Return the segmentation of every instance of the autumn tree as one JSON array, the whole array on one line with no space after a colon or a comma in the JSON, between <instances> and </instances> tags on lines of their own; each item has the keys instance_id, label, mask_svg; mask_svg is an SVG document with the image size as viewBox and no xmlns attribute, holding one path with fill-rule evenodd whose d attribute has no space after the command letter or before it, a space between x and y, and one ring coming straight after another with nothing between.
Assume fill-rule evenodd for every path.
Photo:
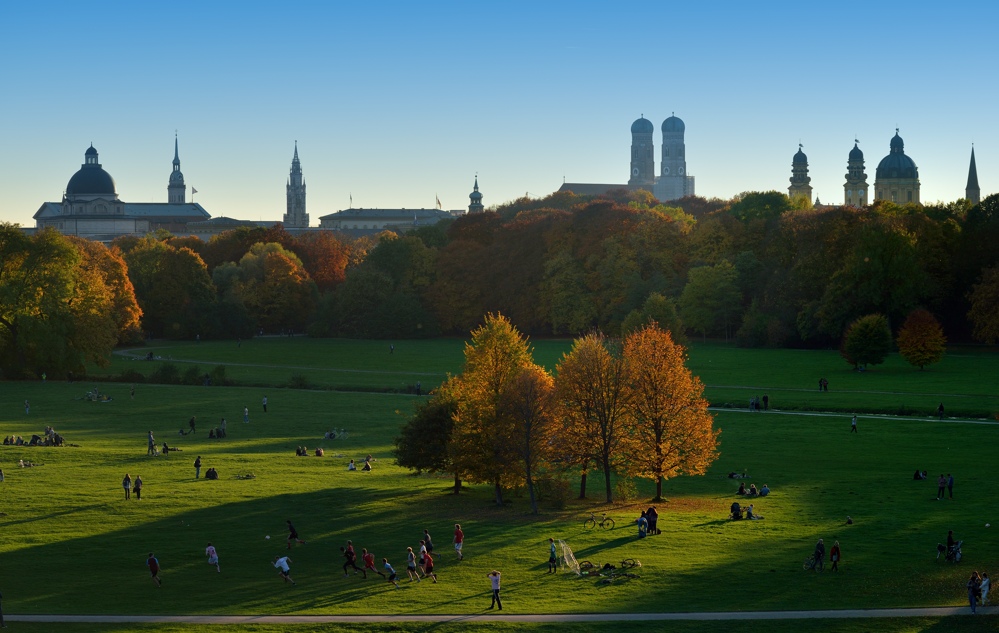
<instances>
[{"instance_id":1,"label":"autumn tree","mask_svg":"<svg viewBox=\"0 0 999 633\"><path fill-rule=\"evenodd\" d=\"M82 255L81 266L94 271L110 294L110 315L117 327L116 342L120 344L131 344L142 340L140 320L142 313L136 299L134 288L128 276L127 265L117 249L110 249L101 243L76 237L69 237L71 242Z\"/></svg>"},{"instance_id":2,"label":"autumn tree","mask_svg":"<svg viewBox=\"0 0 999 633\"><path fill-rule=\"evenodd\" d=\"M688 272L688 281L680 297L681 318L686 326L701 333L704 338L708 333L721 332L728 338L737 316L740 312L742 297L737 286L738 273L733 265L725 260L713 266L705 266L693 268Z\"/></svg>"},{"instance_id":3,"label":"autumn tree","mask_svg":"<svg viewBox=\"0 0 999 633\"><path fill-rule=\"evenodd\" d=\"M604 471L606 500L610 504L613 500L611 476L621 455L620 450L629 407L625 370L623 360L611 352L609 342L602 334L592 333L574 341L572 350L558 363L556 381L558 396L563 405L566 427L560 436L562 449L575 461L586 463L594 462ZM585 467L581 476L581 497L585 497L586 473Z\"/></svg>"},{"instance_id":4,"label":"autumn tree","mask_svg":"<svg viewBox=\"0 0 999 633\"><path fill-rule=\"evenodd\" d=\"M944 355L947 341L942 328L936 318L926 310L920 309L910 313L900 329L897 339L897 346L902 357L910 364L919 367L921 371L926 366L940 361Z\"/></svg>"},{"instance_id":5,"label":"autumn tree","mask_svg":"<svg viewBox=\"0 0 999 633\"><path fill-rule=\"evenodd\" d=\"M454 424L455 402L444 393L438 392L434 396L417 406L415 413L403 426L399 435L395 440L394 455L398 465L414 470L418 473L424 472L435 473L452 473L454 477L453 491L457 495L461 488L461 479L452 461L448 448L451 441Z\"/></svg>"},{"instance_id":6,"label":"autumn tree","mask_svg":"<svg viewBox=\"0 0 999 633\"><path fill-rule=\"evenodd\" d=\"M999 341L999 267L993 267L983 271L980 282L974 285L969 295L971 306L967 317L972 323L974 336L979 340L989 344L993 344Z\"/></svg>"},{"instance_id":7,"label":"autumn tree","mask_svg":"<svg viewBox=\"0 0 999 633\"><path fill-rule=\"evenodd\" d=\"M632 475L653 478L656 483L655 501L661 501L663 480L680 475L701 475L717 457L717 441L720 431L713 429L713 417L708 411L708 403L703 397L703 384L685 366L686 357L684 348L673 341L669 333L652 324L634 332L624 342L623 356L626 368L631 421L625 443L627 458L625 462L627 472Z\"/></svg>"},{"instance_id":8,"label":"autumn tree","mask_svg":"<svg viewBox=\"0 0 999 633\"><path fill-rule=\"evenodd\" d=\"M554 422L558 416L559 405L552 377L546 370L532 363L521 370L506 388L503 399L506 410L516 424L517 445L520 461L524 468L525 484L528 489L532 512L537 515L538 509L534 484L534 474L539 464L551 451L553 436Z\"/></svg>"},{"instance_id":9,"label":"autumn tree","mask_svg":"<svg viewBox=\"0 0 999 633\"><path fill-rule=\"evenodd\" d=\"M511 413L507 398L523 370L533 365L528 343L503 315L488 313L483 324L471 333L471 342L465 346L465 363L461 373L447 380L439 390L455 402L454 425L449 453L456 470L472 481L493 483L497 505L503 506L503 487L521 479L520 454L518 423Z\"/></svg>"},{"instance_id":10,"label":"autumn tree","mask_svg":"<svg viewBox=\"0 0 999 633\"><path fill-rule=\"evenodd\" d=\"M845 360L856 367L881 364L891 350L892 338L886 317L880 314L872 314L858 318L848 328L844 336L840 351Z\"/></svg>"},{"instance_id":11,"label":"autumn tree","mask_svg":"<svg viewBox=\"0 0 999 633\"><path fill-rule=\"evenodd\" d=\"M332 231L323 230L305 233L297 237L294 249L301 259L306 270L317 286L319 290L323 292L331 290L343 282L346 277L346 271L350 258L350 245L341 237Z\"/></svg>"}]
</instances>

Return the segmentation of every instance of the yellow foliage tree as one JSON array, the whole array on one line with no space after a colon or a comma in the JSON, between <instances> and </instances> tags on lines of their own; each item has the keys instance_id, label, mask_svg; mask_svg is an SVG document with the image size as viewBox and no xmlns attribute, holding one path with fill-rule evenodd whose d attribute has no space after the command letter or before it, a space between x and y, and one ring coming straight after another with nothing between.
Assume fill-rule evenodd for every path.
<instances>
[{"instance_id":1,"label":"yellow foliage tree","mask_svg":"<svg viewBox=\"0 0 999 633\"><path fill-rule=\"evenodd\" d=\"M656 482L656 501L661 501L663 480L682 474L691 475L704 474L708 466L716 459L719 430L713 429L713 417L708 411L708 403L703 397L703 384L685 366L686 356L684 348L673 341L669 333L652 323L628 336L624 342L623 357L627 378L626 399L629 403L628 432L622 435L622 452L628 457L624 460L625 472L632 475L653 478Z\"/></svg>"},{"instance_id":2,"label":"yellow foliage tree","mask_svg":"<svg viewBox=\"0 0 999 633\"><path fill-rule=\"evenodd\" d=\"M582 466L581 497L585 497L586 471L588 465L594 462L604 471L607 503L613 502L611 475L620 456L619 451L628 415L628 395L623 360L611 353L607 339L602 334L593 333L575 340L571 351L563 357L557 368L556 386L559 398L565 409L563 420L563 460Z\"/></svg>"},{"instance_id":3,"label":"yellow foliage tree","mask_svg":"<svg viewBox=\"0 0 999 633\"><path fill-rule=\"evenodd\" d=\"M545 369L533 363L522 368L512 382L508 384L503 395L504 405L515 426L515 438L525 483L528 490L533 514L538 514L538 509L533 476L539 464L545 460L550 453L553 442L554 421L559 417L559 403L556 397L553 378Z\"/></svg>"},{"instance_id":4,"label":"yellow foliage tree","mask_svg":"<svg viewBox=\"0 0 999 633\"><path fill-rule=\"evenodd\" d=\"M920 309L910 313L900 329L896 342L901 356L910 364L923 370L925 366L939 362L944 356L947 340L942 328L934 316L926 310Z\"/></svg>"}]
</instances>

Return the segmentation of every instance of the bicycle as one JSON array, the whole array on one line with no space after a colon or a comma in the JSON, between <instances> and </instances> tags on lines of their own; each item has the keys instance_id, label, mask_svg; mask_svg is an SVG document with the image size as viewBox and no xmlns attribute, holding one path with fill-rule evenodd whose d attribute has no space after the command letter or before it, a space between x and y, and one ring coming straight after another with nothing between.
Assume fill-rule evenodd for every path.
<instances>
[{"instance_id":1,"label":"bicycle","mask_svg":"<svg viewBox=\"0 0 999 633\"><path fill-rule=\"evenodd\" d=\"M615 521L611 518L606 516L606 513L602 513L601 518L598 520L595 514L591 513L590 517L584 520L584 529L592 529L598 525L599 525L601 529L614 529L615 525Z\"/></svg>"},{"instance_id":2,"label":"bicycle","mask_svg":"<svg viewBox=\"0 0 999 633\"><path fill-rule=\"evenodd\" d=\"M804 561L803 565L803 569L807 571L815 568L816 564L814 554L808 556Z\"/></svg>"},{"instance_id":3,"label":"bicycle","mask_svg":"<svg viewBox=\"0 0 999 633\"><path fill-rule=\"evenodd\" d=\"M637 568L642 567L642 563L638 560L633 558L629 558L621 561L620 566L622 569Z\"/></svg>"}]
</instances>

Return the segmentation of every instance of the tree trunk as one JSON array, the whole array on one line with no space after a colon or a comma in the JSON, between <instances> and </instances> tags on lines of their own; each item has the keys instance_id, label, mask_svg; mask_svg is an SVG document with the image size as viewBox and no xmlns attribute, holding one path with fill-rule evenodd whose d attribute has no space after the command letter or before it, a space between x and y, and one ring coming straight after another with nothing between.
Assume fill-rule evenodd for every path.
<instances>
[{"instance_id":1,"label":"tree trunk","mask_svg":"<svg viewBox=\"0 0 999 633\"><path fill-rule=\"evenodd\" d=\"M457 495L460 491L462 486L462 482L458 473L454 473L454 485L453 494Z\"/></svg>"},{"instance_id":2,"label":"tree trunk","mask_svg":"<svg viewBox=\"0 0 999 633\"><path fill-rule=\"evenodd\" d=\"M529 491L532 513L536 515L538 514L538 508L535 488L531 472L530 460L526 460L526 484Z\"/></svg>"},{"instance_id":3,"label":"tree trunk","mask_svg":"<svg viewBox=\"0 0 999 633\"><path fill-rule=\"evenodd\" d=\"M605 477L606 497L606 503L613 503L613 493L611 483L611 474L609 466L610 465L605 463L604 470Z\"/></svg>"},{"instance_id":4,"label":"tree trunk","mask_svg":"<svg viewBox=\"0 0 999 633\"><path fill-rule=\"evenodd\" d=\"M583 471L581 474L580 485L580 490L579 499L581 500L586 499L587 472Z\"/></svg>"},{"instance_id":5,"label":"tree trunk","mask_svg":"<svg viewBox=\"0 0 999 633\"><path fill-rule=\"evenodd\" d=\"M656 494L654 501L658 502L662 502L662 489L663 477L658 475L657 479Z\"/></svg>"},{"instance_id":6,"label":"tree trunk","mask_svg":"<svg viewBox=\"0 0 999 633\"><path fill-rule=\"evenodd\" d=\"M498 506L502 507L503 505L502 489L498 478L495 483L495 490L496 502Z\"/></svg>"}]
</instances>

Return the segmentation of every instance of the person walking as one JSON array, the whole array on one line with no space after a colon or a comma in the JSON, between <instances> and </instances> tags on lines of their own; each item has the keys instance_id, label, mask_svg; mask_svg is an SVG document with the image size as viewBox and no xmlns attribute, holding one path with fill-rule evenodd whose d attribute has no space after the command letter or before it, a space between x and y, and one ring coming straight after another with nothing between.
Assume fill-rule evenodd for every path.
<instances>
[{"instance_id":1,"label":"person walking","mask_svg":"<svg viewBox=\"0 0 999 633\"><path fill-rule=\"evenodd\" d=\"M124 492L125 500L129 500L132 485L132 481L130 476L127 472L122 481L122 485Z\"/></svg>"},{"instance_id":2,"label":"person walking","mask_svg":"<svg viewBox=\"0 0 999 633\"><path fill-rule=\"evenodd\" d=\"M943 499L947 481L947 480L941 472L937 482L938 486L937 500Z\"/></svg>"},{"instance_id":3,"label":"person walking","mask_svg":"<svg viewBox=\"0 0 999 633\"><path fill-rule=\"evenodd\" d=\"M983 572L981 575L981 593L980 602L984 607L987 603L987 599L990 588L990 579L987 573Z\"/></svg>"},{"instance_id":4,"label":"person walking","mask_svg":"<svg viewBox=\"0 0 999 633\"><path fill-rule=\"evenodd\" d=\"M494 570L487 574L491 581L492 595L492 601L490 609L497 607L502 610L502 604L500 596L500 592L501 572Z\"/></svg>"},{"instance_id":5,"label":"person walking","mask_svg":"<svg viewBox=\"0 0 999 633\"><path fill-rule=\"evenodd\" d=\"M764 394L762 398L763 408L764 411L768 411L769 405L769 398L768 394Z\"/></svg>"},{"instance_id":6,"label":"person walking","mask_svg":"<svg viewBox=\"0 0 999 633\"><path fill-rule=\"evenodd\" d=\"M205 553L208 558L208 563L216 566L218 574L220 572L219 557L216 548L209 542L206 548Z\"/></svg>"},{"instance_id":7,"label":"person walking","mask_svg":"<svg viewBox=\"0 0 999 633\"><path fill-rule=\"evenodd\" d=\"M455 550L459 561L463 560L463 554L462 550L463 546L464 534L461 528L460 524L455 524L455 529L453 541Z\"/></svg>"},{"instance_id":8,"label":"person walking","mask_svg":"<svg viewBox=\"0 0 999 633\"><path fill-rule=\"evenodd\" d=\"M196 433L196 416L192 416L189 421L189 432L192 433Z\"/></svg>"},{"instance_id":9,"label":"person walking","mask_svg":"<svg viewBox=\"0 0 999 633\"><path fill-rule=\"evenodd\" d=\"M948 473L947 478L947 487L949 498L953 500L953 493L954 479L952 475Z\"/></svg>"},{"instance_id":10,"label":"person walking","mask_svg":"<svg viewBox=\"0 0 999 633\"><path fill-rule=\"evenodd\" d=\"M130 388L130 399L134 400L135 390L135 386L133 383Z\"/></svg>"},{"instance_id":11,"label":"person walking","mask_svg":"<svg viewBox=\"0 0 999 633\"><path fill-rule=\"evenodd\" d=\"M161 581L158 575L161 568L158 561L152 552L149 552L147 560L147 566L150 572L153 581L157 587L161 587Z\"/></svg>"},{"instance_id":12,"label":"person walking","mask_svg":"<svg viewBox=\"0 0 999 633\"><path fill-rule=\"evenodd\" d=\"M226 420L223 416L223 418L221 418L220 427L219 427L221 435L222 438L226 438L227 434L226 430L227 426Z\"/></svg>"},{"instance_id":13,"label":"person walking","mask_svg":"<svg viewBox=\"0 0 999 633\"><path fill-rule=\"evenodd\" d=\"M152 431L150 430L147 437L147 456L156 454L155 443L155 439Z\"/></svg>"},{"instance_id":14,"label":"person walking","mask_svg":"<svg viewBox=\"0 0 999 633\"><path fill-rule=\"evenodd\" d=\"M855 413L852 418L851 425L851 433L856 433L858 432L857 427L857 416Z\"/></svg>"},{"instance_id":15,"label":"person walking","mask_svg":"<svg viewBox=\"0 0 999 633\"><path fill-rule=\"evenodd\" d=\"M196 479L200 479L200 472L202 464L200 455L195 459L194 465L196 473Z\"/></svg>"},{"instance_id":16,"label":"person walking","mask_svg":"<svg viewBox=\"0 0 999 633\"><path fill-rule=\"evenodd\" d=\"M937 410L938 418L941 422L944 416L944 406L942 402L938 406Z\"/></svg>"},{"instance_id":17,"label":"person walking","mask_svg":"<svg viewBox=\"0 0 999 633\"><path fill-rule=\"evenodd\" d=\"M819 538L816 544L813 555L814 560L812 568L819 572L823 571L824 566L825 550L824 542L822 538Z\"/></svg>"},{"instance_id":18,"label":"person walking","mask_svg":"<svg viewBox=\"0 0 999 633\"><path fill-rule=\"evenodd\" d=\"M133 483L133 490L136 496L137 500L141 500L141 494L143 483L140 476L137 475Z\"/></svg>"},{"instance_id":19,"label":"person walking","mask_svg":"<svg viewBox=\"0 0 999 633\"><path fill-rule=\"evenodd\" d=\"M249 414L248 407L244 407L244 411L243 418L244 423L249 423Z\"/></svg>"},{"instance_id":20,"label":"person walking","mask_svg":"<svg viewBox=\"0 0 999 633\"><path fill-rule=\"evenodd\" d=\"M556 545L554 540L551 536L549 539L549 552L548 569L548 573L557 573L557 556Z\"/></svg>"},{"instance_id":21,"label":"person walking","mask_svg":"<svg viewBox=\"0 0 999 633\"><path fill-rule=\"evenodd\" d=\"M976 608L979 594L981 587L981 579L977 571L973 571L966 585L968 593L968 597L971 608L973 614L976 614Z\"/></svg>"},{"instance_id":22,"label":"person walking","mask_svg":"<svg viewBox=\"0 0 999 633\"><path fill-rule=\"evenodd\" d=\"M297 584L290 576L290 568L289 564L293 562L289 557L285 556L286 557L275 557L274 559L273 566L278 569L279 576L283 578L285 582L289 582L293 585Z\"/></svg>"},{"instance_id":23,"label":"person walking","mask_svg":"<svg viewBox=\"0 0 999 633\"><path fill-rule=\"evenodd\" d=\"M267 411L268 399L266 395L264 395L262 400L262 404L263 412L267 414Z\"/></svg>"},{"instance_id":24,"label":"person walking","mask_svg":"<svg viewBox=\"0 0 999 633\"><path fill-rule=\"evenodd\" d=\"M838 571L838 563L841 557L841 551L839 543L837 539L832 547L830 553L830 559L832 563L831 571Z\"/></svg>"},{"instance_id":25,"label":"person walking","mask_svg":"<svg viewBox=\"0 0 999 633\"><path fill-rule=\"evenodd\" d=\"M26 415L30 414L30 405L29 400L25 399L24 403L25 413Z\"/></svg>"},{"instance_id":26,"label":"person walking","mask_svg":"<svg viewBox=\"0 0 999 633\"><path fill-rule=\"evenodd\" d=\"M291 549L293 541L294 541L300 544L306 544L305 540L300 539L296 529L293 525L290 520L286 520L287 526L289 531L289 535L287 539L287 549Z\"/></svg>"}]
</instances>

